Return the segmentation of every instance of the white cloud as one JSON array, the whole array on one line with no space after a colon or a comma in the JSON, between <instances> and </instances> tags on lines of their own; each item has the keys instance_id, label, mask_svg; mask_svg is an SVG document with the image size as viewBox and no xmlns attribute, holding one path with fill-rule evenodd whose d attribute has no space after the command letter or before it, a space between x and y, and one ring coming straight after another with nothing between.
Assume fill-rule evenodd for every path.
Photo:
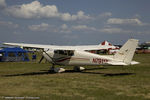
<instances>
[{"instance_id":1,"label":"white cloud","mask_svg":"<svg viewBox=\"0 0 150 100\"><path fill-rule=\"evenodd\" d=\"M59 27L61 28L58 28L58 32L63 33L71 33L72 32L68 26L69 25L64 24Z\"/></svg>"},{"instance_id":2,"label":"white cloud","mask_svg":"<svg viewBox=\"0 0 150 100\"><path fill-rule=\"evenodd\" d=\"M69 13L65 13L61 15L62 17L61 16L62 20L67 21L72 20L72 17Z\"/></svg>"},{"instance_id":3,"label":"white cloud","mask_svg":"<svg viewBox=\"0 0 150 100\"><path fill-rule=\"evenodd\" d=\"M83 11L79 11L78 13L77 11L77 15L73 15L74 18L77 17L77 19L90 19L91 18L90 15L85 15Z\"/></svg>"},{"instance_id":4,"label":"white cloud","mask_svg":"<svg viewBox=\"0 0 150 100\"><path fill-rule=\"evenodd\" d=\"M33 31L45 31L49 29L49 25L50 24L42 23L38 25L32 25L28 26L29 29Z\"/></svg>"},{"instance_id":5,"label":"white cloud","mask_svg":"<svg viewBox=\"0 0 150 100\"><path fill-rule=\"evenodd\" d=\"M107 20L107 24L120 24L121 26L121 24L134 25L144 25L140 20L136 18L134 19L127 19L115 18L111 18Z\"/></svg>"},{"instance_id":6,"label":"white cloud","mask_svg":"<svg viewBox=\"0 0 150 100\"><path fill-rule=\"evenodd\" d=\"M64 24L60 27L65 30L69 28L68 27L66 24Z\"/></svg>"},{"instance_id":7,"label":"white cloud","mask_svg":"<svg viewBox=\"0 0 150 100\"><path fill-rule=\"evenodd\" d=\"M48 32L59 33L57 34L62 33L71 33L71 29L65 24L63 24L60 26L50 25L46 23L40 23L42 24L34 25L29 25L28 28L32 31L41 31Z\"/></svg>"},{"instance_id":8,"label":"white cloud","mask_svg":"<svg viewBox=\"0 0 150 100\"><path fill-rule=\"evenodd\" d=\"M93 27L90 27L86 25L75 25L77 26L72 26L72 29L75 30L84 30L97 31L97 29Z\"/></svg>"},{"instance_id":9,"label":"white cloud","mask_svg":"<svg viewBox=\"0 0 150 100\"><path fill-rule=\"evenodd\" d=\"M85 30L89 28L85 25L78 25L77 26L73 26L71 27L75 30Z\"/></svg>"},{"instance_id":10,"label":"white cloud","mask_svg":"<svg viewBox=\"0 0 150 100\"><path fill-rule=\"evenodd\" d=\"M83 11L79 11L79 13L78 11L76 15L71 15L68 13L61 14L61 16L62 20L67 21L80 20L84 19L82 20L90 19L92 18L88 15L85 15Z\"/></svg>"},{"instance_id":11,"label":"white cloud","mask_svg":"<svg viewBox=\"0 0 150 100\"><path fill-rule=\"evenodd\" d=\"M55 5L51 5L43 6L42 3L41 5L39 1L34 1L28 4L19 5L8 7L6 10L7 13L15 17L24 18L37 18L46 17L48 18L53 17L57 17L59 13L58 12L57 7Z\"/></svg>"},{"instance_id":12,"label":"white cloud","mask_svg":"<svg viewBox=\"0 0 150 100\"><path fill-rule=\"evenodd\" d=\"M131 31L124 30L120 28L115 28L110 27L106 28L100 29L100 32L109 33L130 33Z\"/></svg>"},{"instance_id":13,"label":"white cloud","mask_svg":"<svg viewBox=\"0 0 150 100\"><path fill-rule=\"evenodd\" d=\"M63 33L64 33L68 35L70 33L72 33L72 31L68 29L69 30L60 30L56 32Z\"/></svg>"},{"instance_id":14,"label":"white cloud","mask_svg":"<svg viewBox=\"0 0 150 100\"><path fill-rule=\"evenodd\" d=\"M56 32L65 33L72 33L74 31L78 31L87 32L91 31L89 32L94 31L100 31L98 30L94 27L90 27L86 25L75 25L69 26L65 24L63 24L60 28L56 28L59 30Z\"/></svg>"},{"instance_id":15,"label":"white cloud","mask_svg":"<svg viewBox=\"0 0 150 100\"><path fill-rule=\"evenodd\" d=\"M110 12L106 12L102 13L98 16L101 17L108 17L112 16L112 13Z\"/></svg>"},{"instance_id":16,"label":"white cloud","mask_svg":"<svg viewBox=\"0 0 150 100\"><path fill-rule=\"evenodd\" d=\"M93 27L90 27L86 25L75 25L69 26L65 24L63 24L60 26L51 25L44 23L40 23L42 24L34 25L29 25L28 28L32 31L44 31L48 32L61 33L67 33L65 34L72 33L74 31L83 31L81 32L89 31L87 32L91 31L95 31L99 32L99 30Z\"/></svg>"},{"instance_id":17,"label":"white cloud","mask_svg":"<svg viewBox=\"0 0 150 100\"><path fill-rule=\"evenodd\" d=\"M73 15L72 15L69 13L63 13L59 12L56 6L54 5L44 5L46 6L42 5L39 1L34 1L28 4L25 4L13 6L7 7L5 10L6 13L15 17L20 18L27 18L25 19L32 18L59 18L65 21L70 21L79 20L86 19L90 19L90 16L89 15L85 15L83 11L76 12L78 13Z\"/></svg>"},{"instance_id":18,"label":"white cloud","mask_svg":"<svg viewBox=\"0 0 150 100\"><path fill-rule=\"evenodd\" d=\"M5 0L0 0L0 7L1 9L6 7L6 3Z\"/></svg>"},{"instance_id":19,"label":"white cloud","mask_svg":"<svg viewBox=\"0 0 150 100\"><path fill-rule=\"evenodd\" d=\"M8 21L10 22L4 21L0 21L0 26L3 26L11 28L18 28L20 26L17 24L13 24L15 23Z\"/></svg>"},{"instance_id":20,"label":"white cloud","mask_svg":"<svg viewBox=\"0 0 150 100\"><path fill-rule=\"evenodd\" d=\"M80 32L84 32L88 33L95 32L102 33L100 32L107 33L120 33L118 34L127 33L131 33L134 31L126 30L125 30L121 28L110 27L112 26L109 27L105 27L100 29L94 28L96 27L92 27L85 25L76 25L68 26L67 24L63 24L60 26L50 25L46 23L42 23L38 25L31 25L27 27L32 31L40 31L51 32L59 34L62 33L66 35L67 35L73 32L80 31Z\"/></svg>"},{"instance_id":21,"label":"white cloud","mask_svg":"<svg viewBox=\"0 0 150 100\"><path fill-rule=\"evenodd\" d=\"M122 29L118 28L105 28L100 30L101 32L112 33L118 33L122 31Z\"/></svg>"}]
</instances>

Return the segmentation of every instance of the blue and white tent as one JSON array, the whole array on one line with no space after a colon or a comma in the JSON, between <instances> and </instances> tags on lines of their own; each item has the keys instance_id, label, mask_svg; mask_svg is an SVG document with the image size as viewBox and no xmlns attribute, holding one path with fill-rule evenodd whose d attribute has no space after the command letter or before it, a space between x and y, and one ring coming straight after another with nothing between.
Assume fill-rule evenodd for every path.
<instances>
[{"instance_id":1,"label":"blue and white tent","mask_svg":"<svg viewBox=\"0 0 150 100\"><path fill-rule=\"evenodd\" d=\"M25 49L18 48L14 47L16 48L5 48L1 50L0 51L0 62L14 62L25 61L29 61L29 59L27 53L29 51L23 50Z\"/></svg>"}]
</instances>

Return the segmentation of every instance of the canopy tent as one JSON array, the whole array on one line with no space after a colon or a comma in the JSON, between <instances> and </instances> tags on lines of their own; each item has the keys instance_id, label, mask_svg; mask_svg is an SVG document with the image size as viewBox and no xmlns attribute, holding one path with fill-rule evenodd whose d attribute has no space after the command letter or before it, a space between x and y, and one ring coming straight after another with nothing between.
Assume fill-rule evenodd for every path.
<instances>
[{"instance_id":1,"label":"canopy tent","mask_svg":"<svg viewBox=\"0 0 150 100\"><path fill-rule=\"evenodd\" d=\"M18 48L14 47L16 48L5 48L1 50L0 51L0 61L3 62L1 61L6 62L10 62L8 61L14 62L25 61L29 61L27 53L29 51L23 50L25 49Z\"/></svg>"}]
</instances>

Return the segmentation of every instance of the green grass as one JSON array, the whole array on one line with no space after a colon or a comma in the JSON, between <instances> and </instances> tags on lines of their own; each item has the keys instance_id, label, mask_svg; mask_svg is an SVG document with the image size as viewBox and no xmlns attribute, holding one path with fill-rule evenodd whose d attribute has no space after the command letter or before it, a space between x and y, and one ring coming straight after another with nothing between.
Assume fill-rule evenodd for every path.
<instances>
[{"instance_id":1,"label":"green grass","mask_svg":"<svg viewBox=\"0 0 150 100\"><path fill-rule=\"evenodd\" d=\"M141 62L139 65L129 66L122 66L124 67L116 66L104 66L106 67L98 66L85 66L88 70L81 72L75 72L71 71L72 67L66 67L67 71L63 73L48 73L48 71L50 64L48 63L44 63L44 60L40 65L36 62L6 62L0 63L0 100L5 98L3 97L40 97L40 100L76 100L149 100L150 98L150 54L137 54L139 55L135 55L134 60ZM39 60L40 56L38 59Z\"/></svg>"}]
</instances>

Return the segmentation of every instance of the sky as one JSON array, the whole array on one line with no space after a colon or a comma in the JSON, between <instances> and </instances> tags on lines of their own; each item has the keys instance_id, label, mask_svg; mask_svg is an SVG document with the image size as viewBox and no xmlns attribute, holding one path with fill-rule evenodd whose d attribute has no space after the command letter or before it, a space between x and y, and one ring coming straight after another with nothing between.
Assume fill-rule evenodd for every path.
<instances>
[{"instance_id":1,"label":"sky","mask_svg":"<svg viewBox=\"0 0 150 100\"><path fill-rule=\"evenodd\" d=\"M0 43L6 42L25 43L47 44L64 45L77 45L94 44L98 44L106 40L114 44L122 44L130 38L139 39L140 43L150 41L150 13L149 8L150 0L0 0Z\"/></svg>"}]
</instances>

